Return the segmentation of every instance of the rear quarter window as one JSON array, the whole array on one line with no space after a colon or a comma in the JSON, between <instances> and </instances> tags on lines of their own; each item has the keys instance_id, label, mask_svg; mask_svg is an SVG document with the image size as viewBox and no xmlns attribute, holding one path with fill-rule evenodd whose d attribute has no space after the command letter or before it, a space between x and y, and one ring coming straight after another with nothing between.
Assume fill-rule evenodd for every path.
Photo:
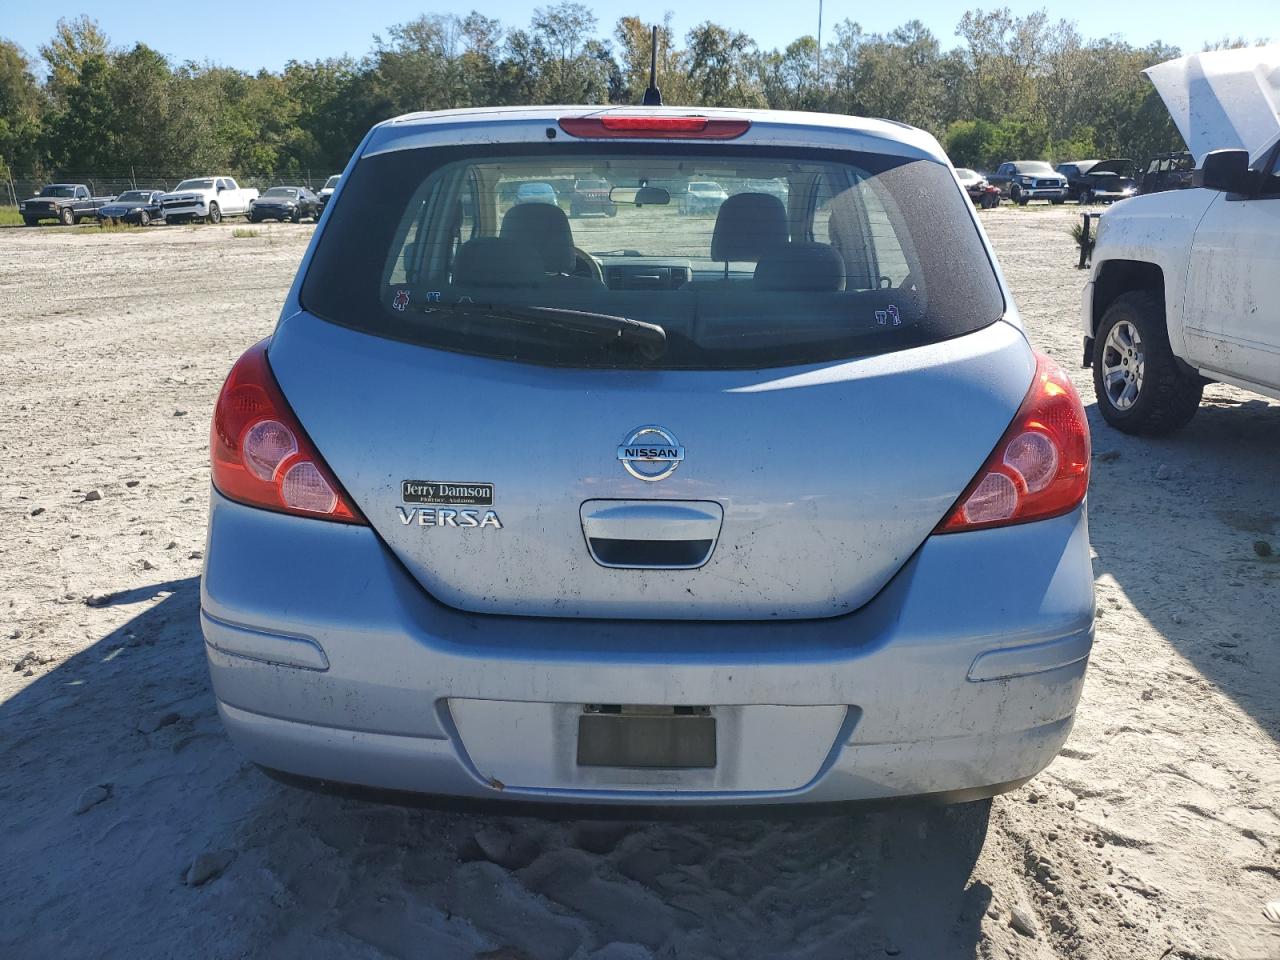
<instances>
[{"instance_id":1,"label":"rear quarter window","mask_svg":"<svg viewBox=\"0 0 1280 960\"><path fill-rule=\"evenodd\" d=\"M303 308L333 323L419 345L521 362L590 367L682 369L752 368L832 361L904 349L972 332L999 319L1005 306L966 197L942 163L879 154L704 144L561 144L534 149L527 145L402 149L364 158L355 165L320 237L301 289ZM635 323L662 328L664 348L632 351L618 328ZM579 211L573 206L573 190L607 185L611 202ZM719 185L704 202L686 202L709 183Z\"/></svg>"}]
</instances>

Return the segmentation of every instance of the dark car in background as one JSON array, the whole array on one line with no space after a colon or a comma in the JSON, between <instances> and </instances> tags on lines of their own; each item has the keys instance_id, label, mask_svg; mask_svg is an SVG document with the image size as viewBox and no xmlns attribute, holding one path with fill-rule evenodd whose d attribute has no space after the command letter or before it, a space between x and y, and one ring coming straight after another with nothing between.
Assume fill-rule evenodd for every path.
<instances>
[{"instance_id":1,"label":"dark car in background","mask_svg":"<svg viewBox=\"0 0 1280 960\"><path fill-rule=\"evenodd\" d=\"M1133 177L1134 162L1126 158L1104 160L1085 160L1062 163L1055 169L1068 180L1068 198L1083 204L1099 202L1109 203L1137 194L1137 184Z\"/></svg>"},{"instance_id":2,"label":"dark car in background","mask_svg":"<svg viewBox=\"0 0 1280 960\"><path fill-rule=\"evenodd\" d=\"M298 223L309 217L317 221L322 208L319 197L306 187L294 186L277 186L269 189L252 202L248 215L250 222L259 222L270 219Z\"/></svg>"},{"instance_id":3,"label":"dark car in background","mask_svg":"<svg viewBox=\"0 0 1280 960\"><path fill-rule=\"evenodd\" d=\"M85 184L58 183L45 185L36 197L19 202L18 209L26 226L36 226L41 220L55 220L64 225L78 224L82 219L95 216L101 206L114 200L114 196L93 197Z\"/></svg>"},{"instance_id":4,"label":"dark car in background","mask_svg":"<svg viewBox=\"0 0 1280 960\"><path fill-rule=\"evenodd\" d=\"M593 213L616 217L617 207L610 198L611 185L606 179L578 179L574 181L570 201L570 217L578 217Z\"/></svg>"},{"instance_id":5,"label":"dark car in background","mask_svg":"<svg viewBox=\"0 0 1280 960\"><path fill-rule=\"evenodd\" d=\"M1157 155L1148 159L1139 180L1138 193L1145 194L1188 188L1195 186L1195 160L1191 153L1184 151L1180 151Z\"/></svg>"},{"instance_id":6,"label":"dark car in background","mask_svg":"<svg viewBox=\"0 0 1280 960\"><path fill-rule=\"evenodd\" d=\"M1062 204L1067 197L1067 180L1045 161L1024 161L1006 161L989 178L990 182L1000 189L1001 195L1020 205L1025 205L1032 200L1045 200L1055 204Z\"/></svg>"},{"instance_id":7,"label":"dark car in background","mask_svg":"<svg viewBox=\"0 0 1280 960\"><path fill-rule=\"evenodd\" d=\"M161 199L166 191L160 190L143 189L126 191L97 210L97 217L100 223L110 223L121 222L146 226L153 222L164 220Z\"/></svg>"}]
</instances>

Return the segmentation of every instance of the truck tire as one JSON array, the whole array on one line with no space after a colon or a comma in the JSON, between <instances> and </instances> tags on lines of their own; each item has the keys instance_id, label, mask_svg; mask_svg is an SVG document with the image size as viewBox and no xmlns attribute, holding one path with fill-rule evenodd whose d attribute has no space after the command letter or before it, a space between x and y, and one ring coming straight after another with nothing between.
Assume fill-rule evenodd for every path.
<instances>
[{"instance_id":1,"label":"truck tire","mask_svg":"<svg viewBox=\"0 0 1280 960\"><path fill-rule=\"evenodd\" d=\"M24 217L23 220L25 226L29 227L33 227L38 226L39 222L38 218Z\"/></svg>"},{"instance_id":2,"label":"truck tire","mask_svg":"<svg viewBox=\"0 0 1280 960\"><path fill-rule=\"evenodd\" d=\"M150 224L151 220L149 213L145 210L139 210L138 226L142 227L146 227Z\"/></svg>"},{"instance_id":3,"label":"truck tire","mask_svg":"<svg viewBox=\"0 0 1280 960\"><path fill-rule=\"evenodd\" d=\"M217 224L221 222L222 218L221 210L216 202L211 201L208 209L207 222L213 224Z\"/></svg>"},{"instance_id":4,"label":"truck tire","mask_svg":"<svg viewBox=\"0 0 1280 960\"><path fill-rule=\"evenodd\" d=\"M1157 436L1169 434L1185 426L1197 412L1203 389L1201 378L1181 365L1170 347L1164 310L1158 296L1148 291L1135 291L1119 296L1105 311L1094 339L1093 376L1099 411L1110 425L1124 432L1136 435Z\"/></svg>"},{"instance_id":5,"label":"truck tire","mask_svg":"<svg viewBox=\"0 0 1280 960\"><path fill-rule=\"evenodd\" d=\"M73 212L68 206L59 212L59 220L62 225L67 226L74 225L76 222Z\"/></svg>"}]
</instances>

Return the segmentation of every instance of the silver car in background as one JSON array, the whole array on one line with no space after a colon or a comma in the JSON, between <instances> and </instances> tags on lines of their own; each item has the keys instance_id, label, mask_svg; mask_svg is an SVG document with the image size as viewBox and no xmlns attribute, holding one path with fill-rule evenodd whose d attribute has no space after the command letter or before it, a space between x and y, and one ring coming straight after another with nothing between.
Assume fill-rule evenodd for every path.
<instances>
[{"instance_id":1,"label":"silver car in background","mask_svg":"<svg viewBox=\"0 0 1280 960\"><path fill-rule=\"evenodd\" d=\"M966 195L932 136L888 121L756 111L581 107L414 114L375 126L358 149L303 260L273 336L237 361L218 400L211 437L213 490L200 615L219 713L235 744L257 764L295 779L390 791L549 803L680 805L810 803L916 796L953 801L985 797L1025 782L1052 760L1070 732L1093 637L1093 586L1085 509L1090 441L1081 402L1060 368L1032 349ZM514 203L519 184L607 180L617 216L571 222L557 203ZM723 187L714 217L679 217L690 183Z\"/></svg>"}]
</instances>

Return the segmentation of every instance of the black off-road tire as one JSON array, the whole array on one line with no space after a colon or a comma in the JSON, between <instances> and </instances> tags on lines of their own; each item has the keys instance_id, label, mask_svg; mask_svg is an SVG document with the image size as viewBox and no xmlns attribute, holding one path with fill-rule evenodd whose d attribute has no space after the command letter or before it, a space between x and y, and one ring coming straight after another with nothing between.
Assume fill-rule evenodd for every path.
<instances>
[{"instance_id":1,"label":"black off-road tire","mask_svg":"<svg viewBox=\"0 0 1280 960\"><path fill-rule=\"evenodd\" d=\"M1109 306L1098 325L1094 341L1092 370L1099 411L1108 424L1124 432L1136 435L1159 436L1170 434L1184 427L1194 416L1199 406L1204 384L1200 377L1180 364L1170 348L1164 309L1159 296L1148 291L1134 291L1120 296ZM1137 398L1128 409L1119 409L1113 403L1103 383L1104 359L1108 337L1114 327L1123 321L1135 326L1142 343L1143 361L1142 381Z\"/></svg>"},{"instance_id":2,"label":"black off-road tire","mask_svg":"<svg viewBox=\"0 0 1280 960\"><path fill-rule=\"evenodd\" d=\"M221 222L222 218L222 214L219 205L215 202L210 202L206 221L211 224L217 224Z\"/></svg>"},{"instance_id":3,"label":"black off-road tire","mask_svg":"<svg viewBox=\"0 0 1280 960\"><path fill-rule=\"evenodd\" d=\"M25 226L30 227L34 227L39 225L39 220L36 218L24 217L23 221Z\"/></svg>"},{"instance_id":4,"label":"black off-road tire","mask_svg":"<svg viewBox=\"0 0 1280 960\"><path fill-rule=\"evenodd\" d=\"M290 219L292 223L299 224L302 222L302 214L300 209L295 209Z\"/></svg>"}]
</instances>

